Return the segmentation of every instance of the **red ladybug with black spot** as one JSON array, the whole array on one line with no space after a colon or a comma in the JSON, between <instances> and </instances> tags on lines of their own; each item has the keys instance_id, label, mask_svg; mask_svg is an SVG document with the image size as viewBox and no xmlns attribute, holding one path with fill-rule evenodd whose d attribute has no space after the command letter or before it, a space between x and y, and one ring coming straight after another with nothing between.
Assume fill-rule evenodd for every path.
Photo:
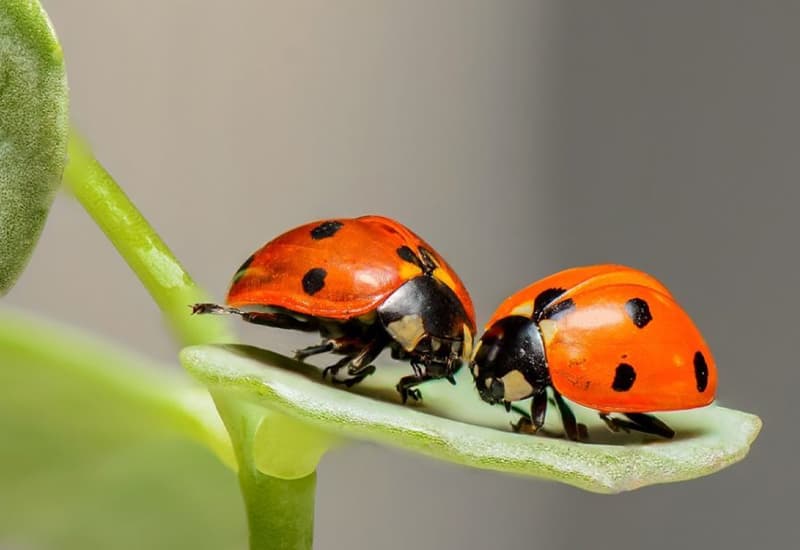
<instances>
[{"instance_id":1,"label":"red ladybug with black spot","mask_svg":"<svg viewBox=\"0 0 800 550\"><path fill-rule=\"evenodd\" d=\"M705 406L713 401L717 384L716 366L708 346L690 318L663 284L646 273L620 265L596 265L565 270L534 283L506 299L493 315L475 348L471 369L481 398L492 404L503 403L509 411L513 402L532 397L530 417L524 416L513 426L516 431L535 433L543 426L548 405L547 389L551 388L568 439L578 440L580 436L575 417L564 398L596 410L611 430L634 430L667 438L675 436L672 429L649 412L688 409Z\"/></svg>"},{"instance_id":2,"label":"red ladybug with black spot","mask_svg":"<svg viewBox=\"0 0 800 550\"><path fill-rule=\"evenodd\" d=\"M474 308L468 292L453 270L434 249L404 225L388 218L373 215L350 219L340 218L312 222L288 231L269 242L247 259L236 273L227 296L227 307L214 304L195 304L194 313L223 313L240 315L247 322L275 327L321 333L322 343L296 351L296 358L302 360L313 355L329 352L345 356L323 371L323 377L330 373L334 382L352 386L374 371L373 360L388 346L394 358L410 361L414 374L400 378L397 388L404 402L410 397L417 399L421 396L415 386L429 379L445 378L454 383L453 375L470 356L475 325ZM336 374L344 368L348 378L340 379Z\"/></svg>"}]
</instances>

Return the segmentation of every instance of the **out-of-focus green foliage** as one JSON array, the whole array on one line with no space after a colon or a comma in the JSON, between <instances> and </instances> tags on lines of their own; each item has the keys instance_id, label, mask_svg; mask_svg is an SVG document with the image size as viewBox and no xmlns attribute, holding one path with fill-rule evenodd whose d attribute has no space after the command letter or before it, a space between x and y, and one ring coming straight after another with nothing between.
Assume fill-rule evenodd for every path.
<instances>
[{"instance_id":1,"label":"out-of-focus green foliage","mask_svg":"<svg viewBox=\"0 0 800 550\"><path fill-rule=\"evenodd\" d=\"M140 549L239 549L246 546L245 517L235 475L206 448L192 440L200 439L220 450L230 445L205 390L191 387L184 378L136 366L138 361L79 333L36 320L16 312L0 309L0 548L85 549L89 548Z\"/></svg>"}]
</instances>

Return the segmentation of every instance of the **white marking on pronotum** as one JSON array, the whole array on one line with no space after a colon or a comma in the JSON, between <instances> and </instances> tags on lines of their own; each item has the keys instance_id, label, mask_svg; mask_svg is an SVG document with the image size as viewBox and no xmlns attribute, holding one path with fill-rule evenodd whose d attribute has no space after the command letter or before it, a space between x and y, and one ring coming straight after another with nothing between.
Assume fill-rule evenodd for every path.
<instances>
[{"instance_id":1,"label":"white marking on pronotum","mask_svg":"<svg viewBox=\"0 0 800 550\"><path fill-rule=\"evenodd\" d=\"M539 329L542 335L545 344L549 344L554 337L557 330L557 325L556 321L550 320L543 320L538 323Z\"/></svg>"},{"instance_id":2,"label":"white marking on pronotum","mask_svg":"<svg viewBox=\"0 0 800 550\"><path fill-rule=\"evenodd\" d=\"M471 360L472 354L473 338L470 329L465 323L463 326L463 347L461 355L465 362Z\"/></svg>"},{"instance_id":3,"label":"white marking on pronotum","mask_svg":"<svg viewBox=\"0 0 800 550\"><path fill-rule=\"evenodd\" d=\"M528 302L524 303L517 306L511 310L510 315L520 316L529 318L532 317L534 309L534 304L533 300Z\"/></svg>"},{"instance_id":4,"label":"white marking on pronotum","mask_svg":"<svg viewBox=\"0 0 800 550\"><path fill-rule=\"evenodd\" d=\"M407 352L413 351L421 340L425 335L425 331L422 319L419 315L407 315L398 320L388 324L387 331L398 343L400 343Z\"/></svg>"},{"instance_id":5,"label":"white marking on pronotum","mask_svg":"<svg viewBox=\"0 0 800 550\"><path fill-rule=\"evenodd\" d=\"M533 393L533 388L524 377L520 371L516 370L513 370L501 378L503 382L505 391L504 394L504 399L508 401L514 401L527 398Z\"/></svg>"}]
</instances>

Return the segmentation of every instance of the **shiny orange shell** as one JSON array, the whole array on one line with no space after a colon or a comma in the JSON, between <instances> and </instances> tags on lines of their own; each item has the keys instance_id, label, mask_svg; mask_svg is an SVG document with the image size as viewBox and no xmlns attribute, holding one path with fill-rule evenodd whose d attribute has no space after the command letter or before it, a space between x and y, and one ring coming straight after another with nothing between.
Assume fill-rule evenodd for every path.
<instances>
[{"instance_id":1,"label":"shiny orange shell","mask_svg":"<svg viewBox=\"0 0 800 550\"><path fill-rule=\"evenodd\" d=\"M708 346L690 318L664 286L650 275L627 267L615 265L598 265L567 270L546 278L524 289L502 304L492 320L533 310L536 297L548 289L565 289L562 294L540 309L558 311L548 318L546 312L538 323L544 342L547 365L554 387L572 401L605 412L647 412L685 409L705 406L713 401L717 384L716 366ZM566 308L565 300L572 300Z\"/></svg>"},{"instance_id":2,"label":"shiny orange shell","mask_svg":"<svg viewBox=\"0 0 800 550\"><path fill-rule=\"evenodd\" d=\"M364 216L351 219L343 218L315 221L293 229L273 239L252 255L237 272L228 293L227 303L233 307L262 306L278 307L304 315L341 320L362 316L374 310L405 282L422 274L421 268L398 255L398 248L408 247L419 256L421 247L427 250L437 266L432 275L453 290L461 302L474 330L474 308L466 288L452 269L436 251L409 229L396 221L381 216Z\"/></svg>"}]
</instances>

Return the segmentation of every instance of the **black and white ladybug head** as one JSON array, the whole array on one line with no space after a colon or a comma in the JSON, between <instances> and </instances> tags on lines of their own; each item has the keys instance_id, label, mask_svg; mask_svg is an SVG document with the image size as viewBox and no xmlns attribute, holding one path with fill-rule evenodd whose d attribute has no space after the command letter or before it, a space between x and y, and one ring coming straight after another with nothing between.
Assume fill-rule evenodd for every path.
<instances>
[{"instance_id":1,"label":"black and white ladybug head","mask_svg":"<svg viewBox=\"0 0 800 550\"><path fill-rule=\"evenodd\" d=\"M425 366L427 374L435 378L449 376L458 370L463 362L468 361L472 350L472 324L462 304L454 292L439 279L423 275L410 280L404 284L379 306L378 315L383 327L406 357Z\"/></svg>"},{"instance_id":2,"label":"black and white ladybug head","mask_svg":"<svg viewBox=\"0 0 800 550\"><path fill-rule=\"evenodd\" d=\"M516 401L530 397L538 389L549 384L549 379L541 336L535 323L530 318L519 316L510 316L499 320L486 331L477 344L471 363L471 370L478 392L483 400L491 404Z\"/></svg>"}]
</instances>

